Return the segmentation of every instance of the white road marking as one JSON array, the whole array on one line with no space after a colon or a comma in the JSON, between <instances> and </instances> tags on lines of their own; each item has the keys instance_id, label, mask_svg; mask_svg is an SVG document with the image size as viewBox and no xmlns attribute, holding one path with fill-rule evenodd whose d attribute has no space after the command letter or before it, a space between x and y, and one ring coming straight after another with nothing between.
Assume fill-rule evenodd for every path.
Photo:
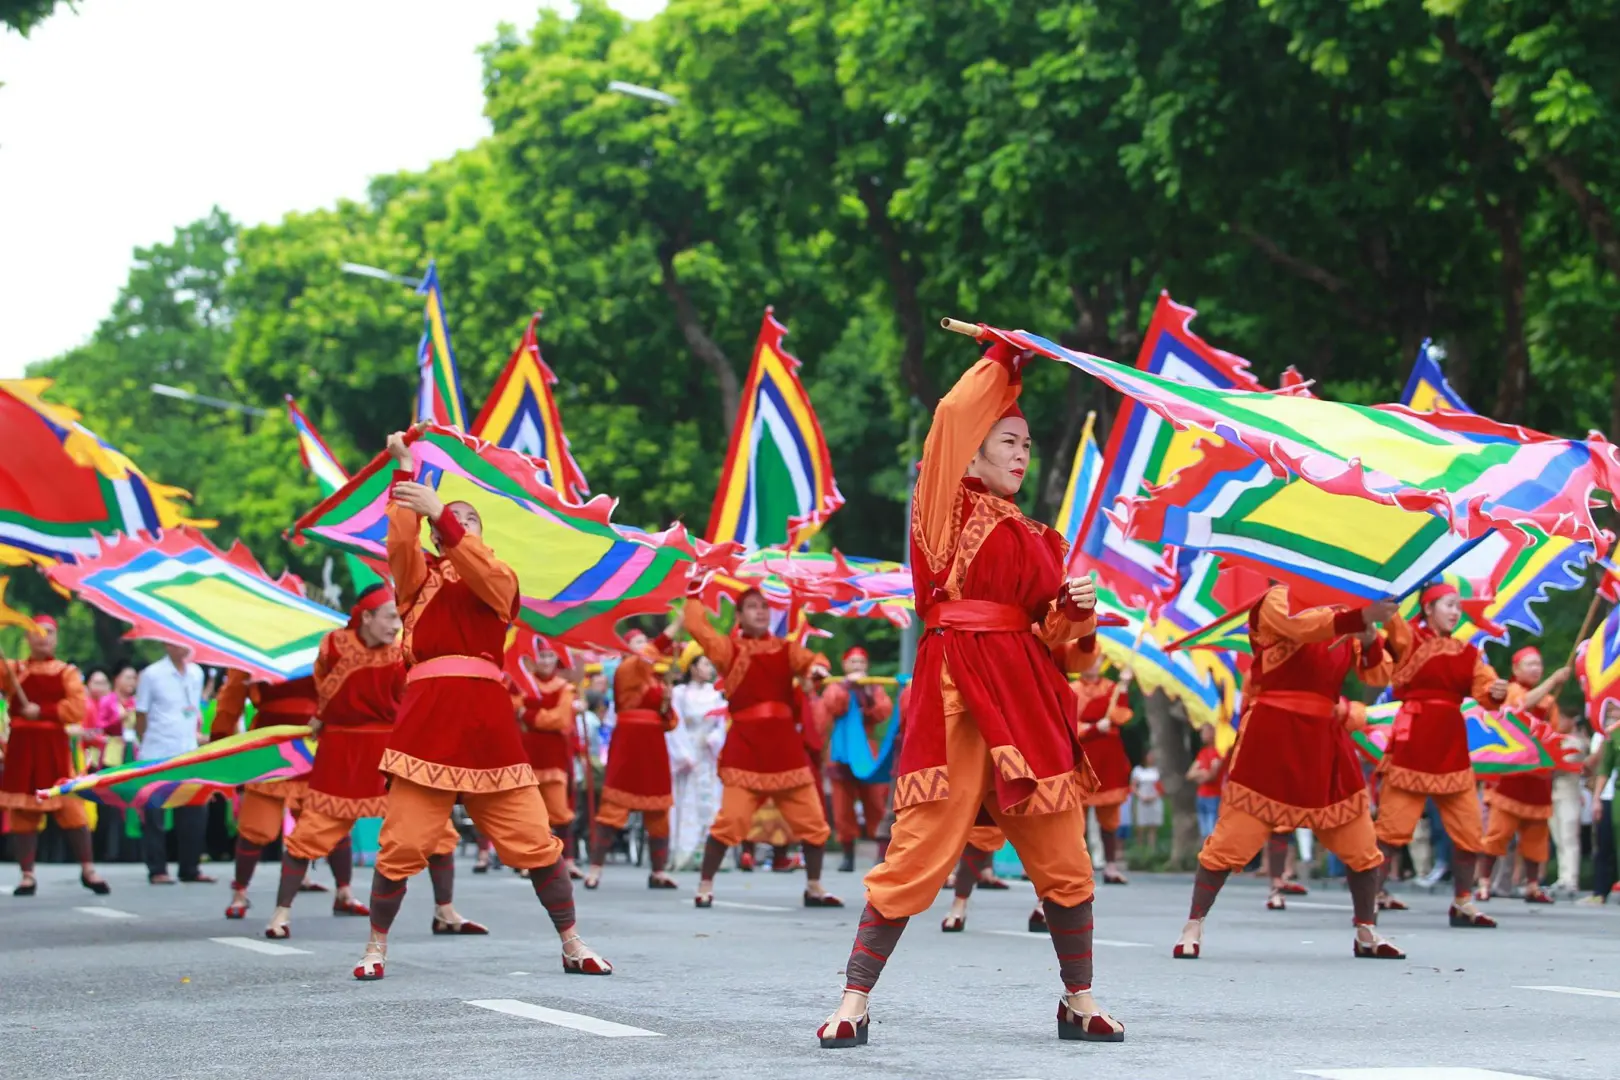
<instances>
[{"instance_id":1,"label":"white road marking","mask_svg":"<svg viewBox=\"0 0 1620 1080\"><path fill-rule=\"evenodd\" d=\"M267 955L289 955L298 954L309 955L311 951L245 937L215 937L208 940L220 944L244 949Z\"/></svg>"},{"instance_id":2,"label":"white road marking","mask_svg":"<svg viewBox=\"0 0 1620 1080\"><path fill-rule=\"evenodd\" d=\"M1309 910L1322 910L1353 911L1354 907L1350 904L1341 904L1305 901L1298 901L1290 899L1286 901L1288 908L1297 908Z\"/></svg>"},{"instance_id":3,"label":"white road marking","mask_svg":"<svg viewBox=\"0 0 1620 1080\"><path fill-rule=\"evenodd\" d=\"M513 977L520 976L527 976L531 974L531 973L524 971L515 971L508 974Z\"/></svg>"},{"instance_id":4,"label":"white road marking","mask_svg":"<svg viewBox=\"0 0 1620 1080\"><path fill-rule=\"evenodd\" d=\"M1300 1070L1301 1075L1320 1078L1324 1080L1544 1080L1533 1076L1468 1067L1421 1066L1311 1070Z\"/></svg>"},{"instance_id":5,"label":"white road marking","mask_svg":"<svg viewBox=\"0 0 1620 1080\"><path fill-rule=\"evenodd\" d=\"M74 911L98 917L112 919L135 919L139 917L135 914L113 908L101 907L75 907Z\"/></svg>"},{"instance_id":6,"label":"white road marking","mask_svg":"<svg viewBox=\"0 0 1620 1080\"><path fill-rule=\"evenodd\" d=\"M712 904L717 907L745 910L779 912L787 912L793 910L791 907L754 904L721 900L715 899Z\"/></svg>"},{"instance_id":7,"label":"white road marking","mask_svg":"<svg viewBox=\"0 0 1620 1080\"><path fill-rule=\"evenodd\" d=\"M590 1016L552 1009L513 999L468 1000L464 1004L488 1010L611 1038L630 1037L663 1037L662 1033L620 1024Z\"/></svg>"},{"instance_id":8,"label":"white road marking","mask_svg":"<svg viewBox=\"0 0 1620 1080\"><path fill-rule=\"evenodd\" d=\"M990 930L981 932L996 935L1027 939L1034 941L1043 942L1050 941L1048 933L1033 933L1026 931L1000 930ZM1099 946L1129 948L1152 948L1152 944L1114 939L1093 938L1093 946Z\"/></svg>"},{"instance_id":9,"label":"white road marking","mask_svg":"<svg viewBox=\"0 0 1620 1080\"><path fill-rule=\"evenodd\" d=\"M1515 986L1516 989L1526 989L1573 995L1620 999L1620 991L1584 988L1556 985L1533 985L1531 986Z\"/></svg>"}]
</instances>

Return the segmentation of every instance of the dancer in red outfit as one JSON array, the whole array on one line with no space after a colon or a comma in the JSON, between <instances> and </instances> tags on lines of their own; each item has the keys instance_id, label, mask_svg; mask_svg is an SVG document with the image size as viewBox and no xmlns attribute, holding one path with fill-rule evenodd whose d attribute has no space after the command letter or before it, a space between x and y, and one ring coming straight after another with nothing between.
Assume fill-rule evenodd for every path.
<instances>
[{"instance_id":1,"label":"dancer in red outfit","mask_svg":"<svg viewBox=\"0 0 1620 1080\"><path fill-rule=\"evenodd\" d=\"M655 670L660 662L667 664L673 652L669 633L650 641L638 630L626 638L634 652L620 663L612 680L617 718L608 750L602 793L591 836L591 864L584 880L584 888L596 889L616 831L626 828L631 811L640 811L647 836L650 866L649 889L679 889L679 885L667 871L669 847L669 812L673 804L672 775L665 733L679 723L671 708L671 690L667 681L675 672L674 665L668 665L663 677Z\"/></svg>"},{"instance_id":2,"label":"dancer in red outfit","mask_svg":"<svg viewBox=\"0 0 1620 1080\"><path fill-rule=\"evenodd\" d=\"M827 674L826 658L769 632L770 608L758 590L746 590L737 601L737 631L728 637L711 627L700 603L688 597L683 612L683 625L723 676L732 721L717 764L722 787L722 805L706 839L695 906L702 908L713 906L713 880L728 848L746 839L755 813L766 800L772 801L803 846L807 885L802 899L805 907L842 907L842 902L825 890L820 881L826 841L830 835L817 780L800 726L803 699L796 680Z\"/></svg>"},{"instance_id":3,"label":"dancer in red outfit","mask_svg":"<svg viewBox=\"0 0 1620 1080\"><path fill-rule=\"evenodd\" d=\"M1098 781L1098 789L1086 797L1086 804L1097 820L1105 857L1104 884L1128 884L1121 865L1121 846L1118 835L1122 805L1130 798L1131 765L1119 730L1134 717L1126 694L1133 675L1128 669L1122 671L1117 682L1101 677L1102 657L1100 651L1081 652L1071 645L1057 651L1060 664L1081 677L1071 684L1079 703L1078 737Z\"/></svg>"},{"instance_id":4,"label":"dancer in red outfit","mask_svg":"<svg viewBox=\"0 0 1620 1080\"><path fill-rule=\"evenodd\" d=\"M1551 769L1502 777L1487 786L1484 795L1488 816L1479 863L1477 900L1489 900L1491 879L1498 859L1507 854L1511 842L1517 834L1526 874L1524 901L1535 904L1554 904L1554 897L1540 885L1541 871L1550 857L1550 820L1553 813ZM1514 654L1512 665L1513 678L1507 688L1504 706L1520 710L1531 718L1534 733L1540 738L1558 735L1562 722L1555 696L1571 673L1563 667L1543 680L1543 660L1538 650L1528 646Z\"/></svg>"},{"instance_id":5,"label":"dancer in red outfit","mask_svg":"<svg viewBox=\"0 0 1620 1080\"><path fill-rule=\"evenodd\" d=\"M1370 814L1369 798L1340 703L1342 683L1353 668L1366 686L1386 685L1391 667L1375 624L1394 615L1394 602L1380 601L1358 610L1314 608L1291 615L1287 589L1276 585L1250 610L1249 629L1253 659L1244 691L1245 715L1227 765L1228 777L1214 830L1201 849L1188 921L1172 953L1178 959L1199 959L1204 920L1231 871L1240 871L1278 831L1306 826L1347 865L1355 931L1354 957L1401 959L1405 954L1377 934L1378 869L1383 862Z\"/></svg>"},{"instance_id":6,"label":"dancer in red outfit","mask_svg":"<svg viewBox=\"0 0 1620 1080\"><path fill-rule=\"evenodd\" d=\"M1388 624L1388 646L1394 657L1393 694L1402 704L1378 771L1382 780L1377 836L1386 858L1384 878L1397 850L1409 843L1426 800L1433 797L1456 851L1453 861L1454 899L1448 918L1453 927L1490 928L1496 923L1473 906L1473 886L1483 838L1466 725L1460 705L1470 695L1488 708L1498 707L1506 698L1508 686L1483 659L1477 648L1452 636L1462 612L1456 588L1442 583L1425 589L1420 598L1422 617L1413 625L1397 615ZM1398 911L1406 906L1383 892L1380 905Z\"/></svg>"},{"instance_id":7,"label":"dancer in red outfit","mask_svg":"<svg viewBox=\"0 0 1620 1080\"><path fill-rule=\"evenodd\" d=\"M371 894L371 936L354 976L363 981L384 977L388 934L404 898L407 881L442 853L452 807L460 801L508 866L530 870L529 881L560 937L564 972L607 976L612 966L586 946L576 929L572 884L563 864L563 845L549 830L546 809L515 725L501 665L508 630L521 603L518 578L481 540L482 521L475 508L461 501L445 505L433 489L412 481L416 464L403 434L394 434L387 445L397 467L388 514L387 550L404 628L402 649L407 670L405 695L379 769L391 776ZM422 518L428 519L437 555L425 557L420 540Z\"/></svg>"},{"instance_id":8,"label":"dancer in red outfit","mask_svg":"<svg viewBox=\"0 0 1620 1080\"><path fill-rule=\"evenodd\" d=\"M34 896L38 890L34 869L39 834L45 815L54 817L81 869L81 885L99 895L110 894L110 888L97 872L92 859L88 817L81 799L60 795L41 801L34 794L74 774L67 726L82 724L88 711L88 698L78 669L56 658L57 622L47 615L34 618L37 631L27 635L28 658L17 662L0 658L0 691L6 693L11 732L0 767L0 807L7 810L13 853L22 876L12 895L22 897Z\"/></svg>"},{"instance_id":9,"label":"dancer in red outfit","mask_svg":"<svg viewBox=\"0 0 1620 1080\"><path fill-rule=\"evenodd\" d=\"M276 906L264 935L275 940L290 936L290 909L312 862L348 842L357 819L382 816L386 805L386 783L378 767L404 693L404 670L397 638L401 626L392 590L378 583L361 594L351 611L348 626L327 635L318 653L313 677L318 697L318 745L295 827L285 841ZM334 900L333 915L368 916L371 910L353 898L347 883L340 884ZM447 867L433 866L436 892L444 896L443 909L449 909ZM452 911L437 918L446 924L462 921Z\"/></svg>"},{"instance_id":10,"label":"dancer in red outfit","mask_svg":"<svg viewBox=\"0 0 1620 1080\"><path fill-rule=\"evenodd\" d=\"M534 655L517 659L525 680L515 685L514 702L523 743L547 809L551 831L564 843L566 851L572 851L570 831L575 817L570 801L577 737L576 686L559 672L559 653L542 637L536 642ZM565 855L564 864L571 878L579 878L571 857Z\"/></svg>"},{"instance_id":11,"label":"dancer in red outfit","mask_svg":"<svg viewBox=\"0 0 1620 1080\"><path fill-rule=\"evenodd\" d=\"M848 711L852 699L857 702L870 749L875 757L882 743L876 731L893 715L893 703L881 685L858 681L868 673L869 658L865 650L857 646L847 651L842 658L844 680L827 684L822 693L820 703L825 715L827 738L831 729ZM857 803L861 807L867 834L873 840L886 809L889 785L858 780L847 763L829 761L827 768L832 784L835 829L842 851L841 872L854 872L856 847L861 831L856 816Z\"/></svg>"},{"instance_id":12,"label":"dancer in red outfit","mask_svg":"<svg viewBox=\"0 0 1620 1080\"><path fill-rule=\"evenodd\" d=\"M910 558L918 613L926 629L919 652L894 790L897 815L886 859L866 876L867 901L846 967L843 999L817 1035L826 1049L866 1043L869 996L909 919L931 905L976 822L985 816L1009 837L1045 906L1065 991L1056 1011L1060 1039L1123 1041L1123 1026L1103 1012L1092 997L1093 876L1084 841L1084 798L1097 784L1076 738L1077 704L1051 649L1095 633L1095 588L1089 579L1065 580L1066 544L1054 530L1024 517L1013 501L1029 464L1029 428L1017 407L1022 357L998 342L957 383L939 404L926 440L913 502Z\"/></svg>"}]
</instances>

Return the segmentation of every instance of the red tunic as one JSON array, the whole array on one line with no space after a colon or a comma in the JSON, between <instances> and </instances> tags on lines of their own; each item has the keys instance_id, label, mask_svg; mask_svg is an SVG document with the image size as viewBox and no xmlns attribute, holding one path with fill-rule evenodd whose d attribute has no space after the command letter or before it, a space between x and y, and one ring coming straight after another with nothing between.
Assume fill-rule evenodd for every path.
<instances>
[{"instance_id":1,"label":"red tunic","mask_svg":"<svg viewBox=\"0 0 1620 1080\"><path fill-rule=\"evenodd\" d=\"M10 736L0 768L0 807L40 812L60 809L66 796L58 796L42 801L35 798L35 791L49 788L74 774L67 726L82 724L88 711L88 698L78 669L61 660L5 661L0 687L6 691L10 721ZM19 683L28 700L40 709L36 719L24 719L16 689Z\"/></svg>"},{"instance_id":2,"label":"red tunic","mask_svg":"<svg viewBox=\"0 0 1620 1080\"><path fill-rule=\"evenodd\" d=\"M1500 808L1522 819L1547 821L1552 815L1553 773L1549 769L1500 777L1486 788L1484 798L1487 805ZM1551 734L1551 722L1556 715L1556 703L1553 695L1548 694L1535 706L1526 711L1532 719L1532 731L1539 738ZM1521 703L1530 688L1514 681L1509 684L1505 705L1522 709Z\"/></svg>"},{"instance_id":3,"label":"red tunic","mask_svg":"<svg viewBox=\"0 0 1620 1080\"><path fill-rule=\"evenodd\" d=\"M543 683L530 678L528 687L515 695L519 728L524 747L538 783L569 783L572 776L575 736L574 685L556 673Z\"/></svg>"},{"instance_id":4,"label":"red tunic","mask_svg":"<svg viewBox=\"0 0 1620 1080\"><path fill-rule=\"evenodd\" d=\"M249 731L279 725L307 726L318 713L318 697L314 675L276 683L250 680L245 671L231 670L216 699L214 717L210 727L210 738L219 739L236 734L249 699L254 703L256 711ZM301 806L308 786L308 776L290 780L242 785L244 789L284 800L292 809Z\"/></svg>"},{"instance_id":5,"label":"red tunic","mask_svg":"<svg viewBox=\"0 0 1620 1080\"><path fill-rule=\"evenodd\" d=\"M827 659L785 639L769 635L758 638L722 635L709 624L700 604L688 598L683 613L684 626L724 678L731 721L718 762L718 773L723 785L759 792L779 791L814 783L814 774L802 724L802 698L794 681L815 667L827 668Z\"/></svg>"},{"instance_id":6,"label":"red tunic","mask_svg":"<svg viewBox=\"0 0 1620 1080\"><path fill-rule=\"evenodd\" d=\"M1002 813L1045 814L1078 807L1096 783L1077 739L1077 702L1050 650L1094 633L1094 615L1057 603L1064 584L1067 547L1059 533L1024 516L1012 502L998 497L964 473L993 426L1019 393L1020 384L1007 365L986 356L964 375L939 404L926 441L913 505L910 550L917 611L926 627L917 659L906 730L894 787L896 809L949 797L945 716L965 710L982 734L994 765L995 798Z\"/></svg>"},{"instance_id":7,"label":"red tunic","mask_svg":"<svg viewBox=\"0 0 1620 1080\"><path fill-rule=\"evenodd\" d=\"M880 750L882 739L878 729L893 716L893 702L881 685L845 680L829 684L824 690L819 700L822 716L821 745L825 746L833 728L848 711L852 694L858 702L868 744L874 755ZM840 781L856 782L848 764L839 762L829 762L828 767L833 778Z\"/></svg>"},{"instance_id":8,"label":"red tunic","mask_svg":"<svg viewBox=\"0 0 1620 1080\"><path fill-rule=\"evenodd\" d=\"M401 648L393 643L377 648L369 647L355 631L346 628L327 634L317 657L314 674L322 731L301 807L337 818L382 817L386 808L386 779L378 770L405 687Z\"/></svg>"},{"instance_id":9,"label":"red tunic","mask_svg":"<svg viewBox=\"0 0 1620 1080\"><path fill-rule=\"evenodd\" d=\"M1389 661L1380 641L1363 651L1358 640L1346 636L1363 630L1362 612L1316 608L1289 615L1287 588L1273 587L1251 611L1249 625L1253 658L1246 686L1244 718L1228 760L1222 808L1245 812L1276 828L1336 828L1368 812L1368 791L1339 706L1342 683L1354 666L1362 682L1376 687L1388 683Z\"/></svg>"},{"instance_id":10,"label":"red tunic","mask_svg":"<svg viewBox=\"0 0 1620 1080\"><path fill-rule=\"evenodd\" d=\"M666 689L648 658L633 654L622 661L614 675L615 725L608 751L602 796L603 801L637 810L667 810L673 805L671 768L664 733L673 728L678 720L670 709Z\"/></svg>"},{"instance_id":11,"label":"red tunic","mask_svg":"<svg viewBox=\"0 0 1620 1080\"><path fill-rule=\"evenodd\" d=\"M480 537L464 531L447 507L435 523L446 552L428 557L421 548L421 516L392 502L388 511L388 556L404 627L402 646L407 670L407 685L394 730L380 764L381 770L423 786L466 793L487 793L533 786L537 782L513 720L512 703L500 675L508 629L519 609L519 585L514 571L496 558ZM465 666L487 665L488 677L463 674L413 676L411 670L445 658ZM410 473L395 471L395 482L410 480Z\"/></svg>"},{"instance_id":12,"label":"red tunic","mask_svg":"<svg viewBox=\"0 0 1620 1080\"><path fill-rule=\"evenodd\" d=\"M1485 704L1494 704L1487 694L1497 676L1475 647L1449 635L1440 635L1421 624L1411 625L1398 615L1388 623L1389 647L1396 660L1392 680L1394 696L1402 702L1380 770L1384 785L1427 796L1473 790L1475 783L1462 704L1470 696Z\"/></svg>"},{"instance_id":13,"label":"red tunic","mask_svg":"<svg viewBox=\"0 0 1620 1080\"><path fill-rule=\"evenodd\" d=\"M1086 797L1087 805L1101 806L1120 805L1129 798L1131 765L1121 737L1121 727L1133 717L1123 691L1119 695L1118 702L1110 710L1110 702L1114 701L1116 682L1102 678L1091 680L1083 678L1072 684L1079 705L1078 728L1080 744L1097 778L1097 790ZM1112 721L1107 731L1099 730L1098 723L1106 716Z\"/></svg>"}]
</instances>

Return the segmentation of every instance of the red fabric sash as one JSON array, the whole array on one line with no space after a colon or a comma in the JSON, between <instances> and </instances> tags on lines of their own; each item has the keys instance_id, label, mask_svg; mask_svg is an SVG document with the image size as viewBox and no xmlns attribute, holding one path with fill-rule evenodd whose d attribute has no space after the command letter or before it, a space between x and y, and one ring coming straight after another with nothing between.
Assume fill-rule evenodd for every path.
<instances>
[{"instance_id":1,"label":"red fabric sash","mask_svg":"<svg viewBox=\"0 0 1620 1080\"><path fill-rule=\"evenodd\" d=\"M1017 605L977 600L949 600L938 603L927 614L924 625L931 630L947 629L974 632L1030 632L1033 621L1026 610Z\"/></svg>"},{"instance_id":2,"label":"red fabric sash","mask_svg":"<svg viewBox=\"0 0 1620 1080\"><path fill-rule=\"evenodd\" d=\"M642 724L662 726L663 721L662 715L654 710L646 709L625 709L617 712L617 722L621 724Z\"/></svg>"},{"instance_id":3,"label":"red fabric sash","mask_svg":"<svg viewBox=\"0 0 1620 1080\"><path fill-rule=\"evenodd\" d=\"M1436 689L1411 689L1404 692L1401 707L1394 723L1390 740L1391 744L1407 741L1411 735L1414 718L1423 714L1427 705L1434 712L1459 713L1465 695L1451 691Z\"/></svg>"},{"instance_id":4,"label":"red fabric sash","mask_svg":"<svg viewBox=\"0 0 1620 1080\"><path fill-rule=\"evenodd\" d=\"M348 734L367 735L391 733L395 727L391 724L335 725L324 726L320 734L322 738L337 734Z\"/></svg>"},{"instance_id":5,"label":"red fabric sash","mask_svg":"<svg viewBox=\"0 0 1620 1080\"><path fill-rule=\"evenodd\" d=\"M793 710L787 704L779 702L764 702L732 713L731 717L734 722L743 722L764 720L793 719Z\"/></svg>"},{"instance_id":6,"label":"red fabric sash","mask_svg":"<svg viewBox=\"0 0 1620 1080\"><path fill-rule=\"evenodd\" d=\"M1296 691L1271 690L1261 692L1256 699L1256 704L1262 704L1281 710L1300 714L1317 719L1332 719L1338 703L1336 699L1310 692Z\"/></svg>"},{"instance_id":7,"label":"red fabric sash","mask_svg":"<svg viewBox=\"0 0 1620 1080\"><path fill-rule=\"evenodd\" d=\"M288 698L267 703L257 708L255 717L287 717L300 720L314 716L318 710L317 701L307 698Z\"/></svg>"},{"instance_id":8,"label":"red fabric sash","mask_svg":"<svg viewBox=\"0 0 1620 1080\"><path fill-rule=\"evenodd\" d=\"M458 655L448 655L432 658L414 665L408 672L406 678L407 683L413 683L423 679L442 677L459 677L502 682L504 677L502 670L498 665L484 658Z\"/></svg>"},{"instance_id":9,"label":"red fabric sash","mask_svg":"<svg viewBox=\"0 0 1620 1080\"><path fill-rule=\"evenodd\" d=\"M65 730L64 725L57 721L45 719L31 719L15 717L10 721L11 729L16 730L28 729L35 730L55 730L60 731Z\"/></svg>"}]
</instances>

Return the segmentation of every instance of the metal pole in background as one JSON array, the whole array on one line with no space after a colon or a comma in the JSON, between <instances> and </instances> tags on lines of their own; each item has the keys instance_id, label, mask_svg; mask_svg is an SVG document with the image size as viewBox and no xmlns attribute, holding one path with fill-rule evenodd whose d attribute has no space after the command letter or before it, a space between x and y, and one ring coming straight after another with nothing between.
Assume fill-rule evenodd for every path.
<instances>
[{"instance_id":1,"label":"metal pole in background","mask_svg":"<svg viewBox=\"0 0 1620 1080\"><path fill-rule=\"evenodd\" d=\"M917 445L920 414L920 403L912 399L913 406L908 426L908 438L905 452L908 458L912 458L907 467L909 478L908 495L906 503L904 527L902 535L902 551L909 553L912 518L918 463L912 456ZM915 611L911 623L902 629L900 638L899 673L908 677L912 672L918 647L919 631ZM909 557L902 560L909 563Z\"/></svg>"}]
</instances>

